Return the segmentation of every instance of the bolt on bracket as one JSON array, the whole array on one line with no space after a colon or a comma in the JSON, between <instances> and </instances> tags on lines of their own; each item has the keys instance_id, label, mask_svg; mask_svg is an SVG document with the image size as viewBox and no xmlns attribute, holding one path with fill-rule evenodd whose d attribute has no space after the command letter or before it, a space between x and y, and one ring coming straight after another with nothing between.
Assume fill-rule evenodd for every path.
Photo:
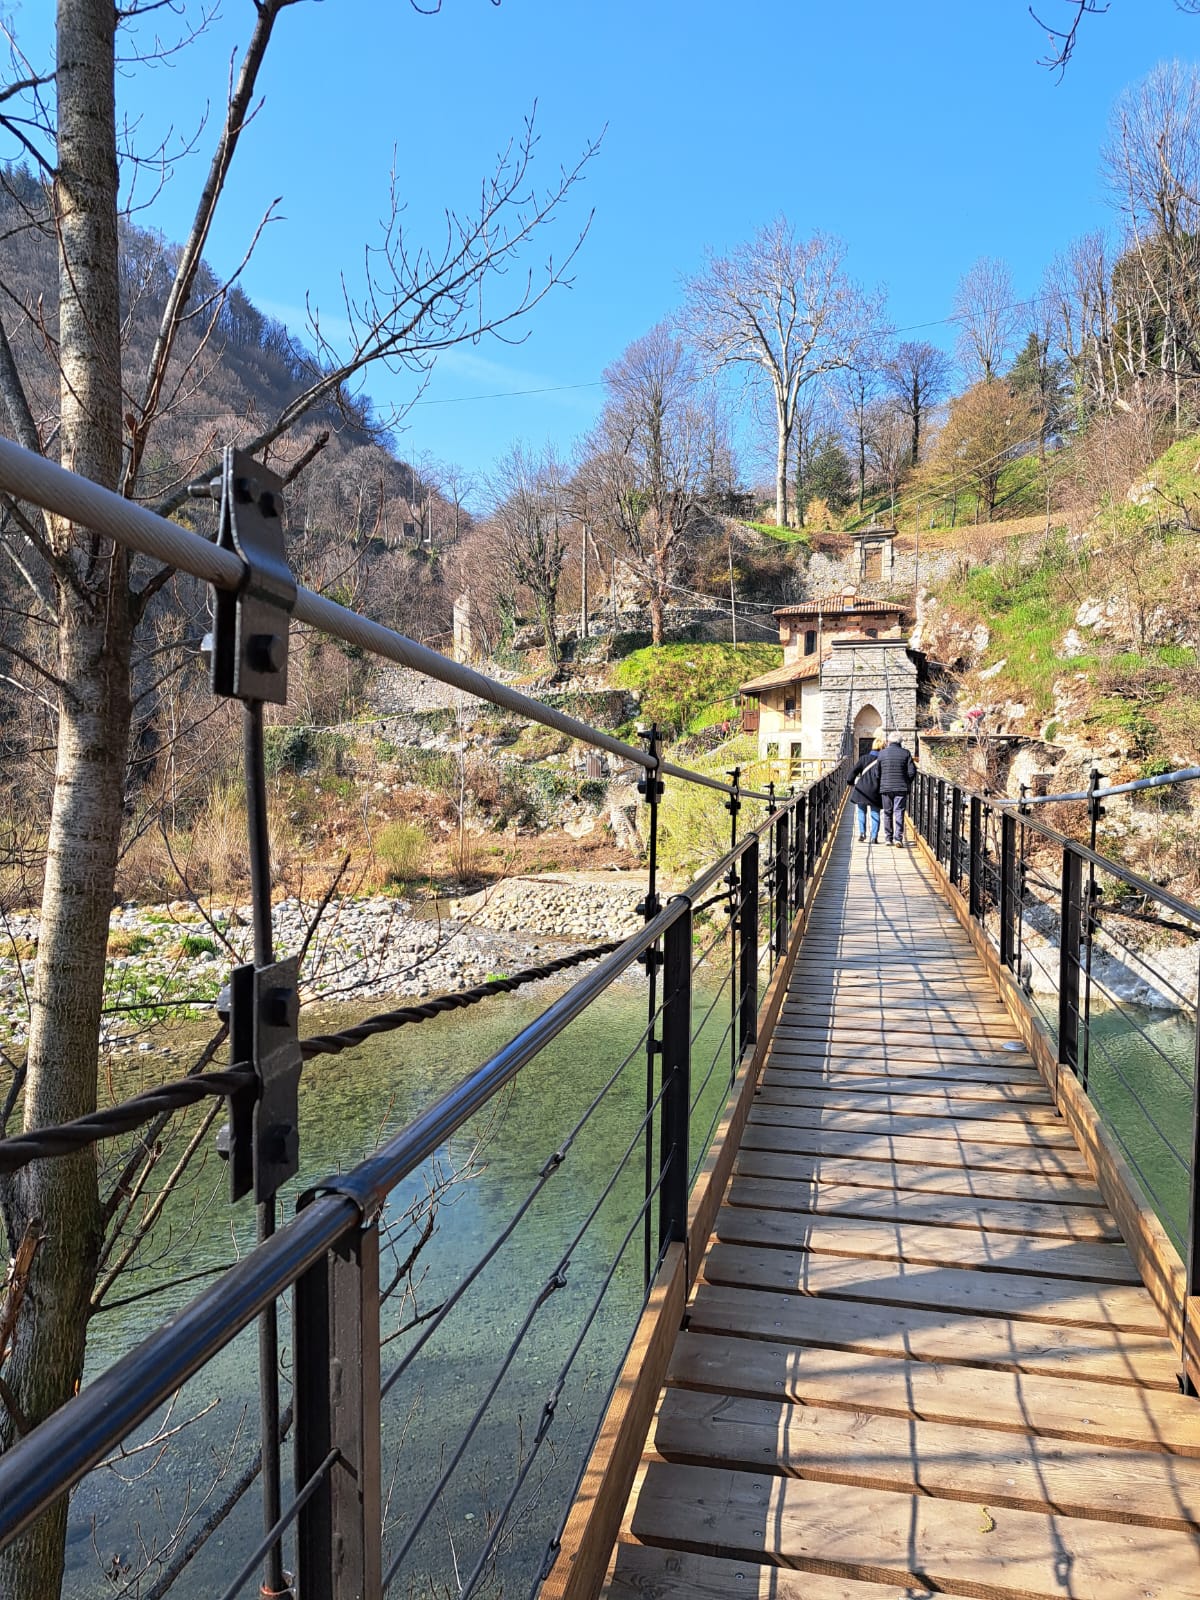
<instances>
[{"instance_id":1,"label":"bolt on bracket","mask_svg":"<svg viewBox=\"0 0 1200 1600\"><path fill-rule=\"evenodd\" d=\"M193 492L213 495L219 484L220 512L217 545L238 555L244 563L243 581L237 591L215 591L213 631L205 643L209 653L212 692L245 701L286 704L289 618L296 602L297 586L287 564L283 530L283 480L243 451L225 448L220 479Z\"/></svg>"},{"instance_id":2,"label":"bolt on bracket","mask_svg":"<svg viewBox=\"0 0 1200 1600\"><path fill-rule=\"evenodd\" d=\"M229 1099L229 1122L217 1146L230 1166L230 1198L234 1203L252 1190L257 1204L270 1199L299 1168L298 1087L302 1065L298 1033L298 965L295 957L259 968L247 963L233 968L227 994L231 1063L252 1065L256 1081Z\"/></svg>"}]
</instances>

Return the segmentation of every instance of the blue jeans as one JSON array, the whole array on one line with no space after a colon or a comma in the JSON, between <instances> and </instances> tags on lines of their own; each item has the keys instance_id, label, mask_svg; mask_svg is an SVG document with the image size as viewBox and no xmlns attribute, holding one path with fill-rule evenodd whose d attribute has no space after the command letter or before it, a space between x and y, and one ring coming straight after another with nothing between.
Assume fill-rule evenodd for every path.
<instances>
[{"instance_id":1,"label":"blue jeans","mask_svg":"<svg viewBox=\"0 0 1200 1600\"><path fill-rule=\"evenodd\" d=\"M907 792L897 793L886 793L881 796L883 818L884 836L885 842L904 843L904 827Z\"/></svg>"},{"instance_id":2,"label":"blue jeans","mask_svg":"<svg viewBox=\"0 0 1200 1600\"><path fill-rule=\"evenodd\" d=\"M873 843L877 841L880 823L880 812L878 808L855 804L855 808L857 816L857 833L860 838L866 834L867 813L869 809L871 824L869 842Z\"/></svg>"}]
</instances>

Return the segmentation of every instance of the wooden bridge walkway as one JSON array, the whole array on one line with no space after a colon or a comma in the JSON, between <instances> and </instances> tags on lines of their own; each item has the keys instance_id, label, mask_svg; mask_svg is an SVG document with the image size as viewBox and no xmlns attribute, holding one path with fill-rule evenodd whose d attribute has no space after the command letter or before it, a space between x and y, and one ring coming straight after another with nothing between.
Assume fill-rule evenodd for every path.
<instances>
[{"instance_id":1,"label":"wooden bridge walkway","mask_svg":"<svg viewBox=\"0 0 1200 1600\"><path fill-rule=\"evenodd\" d=\"M726 1194L688 1308L603 1591L610 1597L778 1597L784 1600L913 1600L931 1593L1027 1600L1200 1600L1200 1403L1177 1392L1178 1355L1078 1149L970 943L913 848L853 847L846 817L813 909Z\"/></svg>"}]
</instances>

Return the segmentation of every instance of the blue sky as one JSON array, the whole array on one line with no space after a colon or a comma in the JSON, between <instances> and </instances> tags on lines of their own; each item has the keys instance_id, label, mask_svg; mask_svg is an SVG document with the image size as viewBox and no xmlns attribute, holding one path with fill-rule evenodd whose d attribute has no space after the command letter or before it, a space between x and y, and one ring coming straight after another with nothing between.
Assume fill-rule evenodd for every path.
<instances>
[{"instance_id":1,"label":"blue sky","mask_svg":"<svg viewBox=\"0 0 1200 1600\"><path fill-rule=\"evenodd\" d=\"M468 207L493 159L537 100L540 168L548 178L606 128L602 146L554 233L558 250L595 210L570 289L560 289L537 310L518 349L495 342L446 354L406 425L400 449L484 472L515 438L567 448L597 414L602 368L679 303L681 278L700 267L706 246L723 252L782 210L805 235L818 228L846 239L849 269L864 282L886 288L891 319L901 327L945 318L957 279L980 254L1004 256L1022 293L1033 292L1049 259L1083 230L1113 222L1099 180L1098 154L1114 98L1164 57L1200 57L1200 19L1178 14L1170 0L1114 0L1109 14L1089 19L1075 59L1061 82L1037 63L1045 45L1022 0L509 0L445 0L440 15L420 16L403 0L308 0L283 12L262 79L266 105L246 135L208 254L218 273L235 267L265 206L278 194L284 219L266 231L242 280L249 295L285 320L299 321L306 294L336 317L342 271L353 281L385 203L393 149L414 237L438 228L443 207ZM223 0L219 22L170 64L123 75L119 94L144 143L169 128L188 131L224 92L230 54L249 29L250 0ZM185 231L211 140L207 132L143 219L176 238ZM15 19L21 37L35 42L50 22L47 0L20 0ZM382 403L410 398L413 382L376 373L367 387ZM1064 0L1040 0L1047 19L1074 11ZM933 325L921 334L950 344L953 330Z\"/></svg>"}]
</instances>

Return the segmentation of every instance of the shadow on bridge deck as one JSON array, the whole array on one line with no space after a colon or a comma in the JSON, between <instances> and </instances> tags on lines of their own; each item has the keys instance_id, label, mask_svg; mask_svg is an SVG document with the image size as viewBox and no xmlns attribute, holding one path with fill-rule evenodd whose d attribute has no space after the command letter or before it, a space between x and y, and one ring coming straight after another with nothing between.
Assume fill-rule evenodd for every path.
<instances>
[{"instance_id":1,"label":"shadow on bridge deck","mask_svg":"<svg viewBox=\"0 0 1200 1600\"><path fill-rule=\"evenodd\" d=\"M691 1300L604 1591L609 1596L777 1596L792 1600L908 1600L934 1592L976 1596L1181 1600L1200 1595L1200 1407L1177 1392L1178 1357L1086 1165L972 947L915 851L854 844L847 815L809 920L733 1173Z\"/></svg>"}]
</instances>

